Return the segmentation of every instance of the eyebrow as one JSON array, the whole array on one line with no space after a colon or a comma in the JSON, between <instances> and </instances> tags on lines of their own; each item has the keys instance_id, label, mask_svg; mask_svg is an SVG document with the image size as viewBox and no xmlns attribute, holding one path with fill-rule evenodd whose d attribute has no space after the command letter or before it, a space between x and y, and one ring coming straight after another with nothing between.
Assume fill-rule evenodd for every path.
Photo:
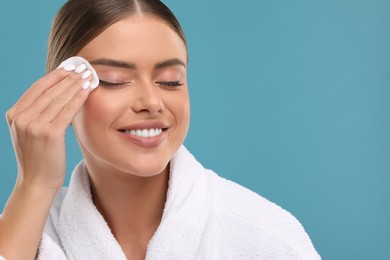
<instances>
[{"instance_id":1,"label":"eyebrow","mask_svg":"<svg viewBox=\"0 0 390 260\"><path fill-rule=\"evenodd\" d=\"M136 69L136 65L132 63L125 62L116 60L108 59L102 58L104 59L99 59L91 61L90 62L91 65L102 65L107 66L120 68L131 69L135 70Z\"/></svg>"},{"instance_id":2,"label":"eyebrow","mask_svg":"<svg viewBox=\"0 0 390 260\"><path fill-rule=\"evenodd\" d=\"M181 60L177 58L173 58L175 59L170 59L156 64L154 68L154 69L158 69L171 66L180 65L184 67L185 68L186 68L186 64Z\"/></svg>"},{"instance_id":3,"label":"eyebrow","mask_svg":"<svg viewBox=\"0 0 390 260\"><path fill-rule=\"evenodd\" d=\"M91 61L90 62L91 65L101 65L113 67L129 69L135 70L138 67L133 63L132 63L121 61L103 58L104 59L99 59ZM171 66L179 65L184 67L185 68L186 68L186 64L181 60L177 58L172 58L174 59L170 59L157 63L154 67L154 69L159 69Z\"/></svg>"}]
</instances>

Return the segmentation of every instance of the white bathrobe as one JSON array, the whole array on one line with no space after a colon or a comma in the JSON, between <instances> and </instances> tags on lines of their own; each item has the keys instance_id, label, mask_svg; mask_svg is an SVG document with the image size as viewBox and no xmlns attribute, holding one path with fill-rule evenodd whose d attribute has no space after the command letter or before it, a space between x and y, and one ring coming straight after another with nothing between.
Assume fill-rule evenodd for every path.
<instances>
[{"instance_id":1,"label":"white bathrobe","mask_svg":"<svg viewBox=\"0 0 390 260\"><path fill-rule=\"evenodd\" d=\"M320 259L302 225L288 212L257 194L206 169L182 146L175 155L170 164L170 177L166 203L161 221L147 248L146 260L177 260L204 259L218 260L261 259ZM38 260L83 259L110 259L120 260L126 258L119 244L115 239L104 219L92 202L88 174L83 160L73 171L69 187L61 189L58 193L52 206L39 247Z\"/></svg>"}]
</instances>

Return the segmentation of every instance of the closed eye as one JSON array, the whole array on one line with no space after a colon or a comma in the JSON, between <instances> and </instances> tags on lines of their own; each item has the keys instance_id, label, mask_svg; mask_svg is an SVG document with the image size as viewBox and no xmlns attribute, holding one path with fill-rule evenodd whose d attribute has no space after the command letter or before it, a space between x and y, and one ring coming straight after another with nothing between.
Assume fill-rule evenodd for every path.
<instances>
[{"instance_id":1,"label":"closed eye","mask_svg":"<svg viewBox=\"0 0 390 260\"><path fill-rule=\"evenodd\" d=\"M100 79L100 84L104 86L111 87L116 87L125 85L131 83L129 82L119 82L117 83L109 82L101 80Z\"/></svg>"},{"instance_id":2,"label":"closed eye","mask_svg":"<svg viewBox=\"0 0 390 260\"><path fill-rule=\"evenodd\" d=\"M172 87L178 87L183 85L183 83L180 83L180 79L179 81L159 81L155 83L161 85L163 86Z\"/></svg>"},{"instance_id":3,"label":"closed eye","mask_svg":"<svg viewBox=\"0 0 390 260\"><path fill-rule=\"evenodd\" d=\"M179 87L183 85L184 84L179 82L181 81L159 81L155 83L157 84L168 87ZM112 87L117 87L126 85L132 82L119 82L117 83L100 80L100 84L103 86Z\"/></svg>"}]
</instances>

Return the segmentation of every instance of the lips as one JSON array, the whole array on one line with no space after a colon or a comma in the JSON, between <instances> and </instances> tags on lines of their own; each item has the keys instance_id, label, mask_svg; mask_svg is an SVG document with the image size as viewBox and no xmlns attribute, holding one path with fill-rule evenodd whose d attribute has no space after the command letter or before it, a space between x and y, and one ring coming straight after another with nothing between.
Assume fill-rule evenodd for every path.
<instances>
[{"instance_id":1,"label":"lips","mask_svg":"<svg viewBox=\"0 0 390 260\"><path fill-rule=\"evenodd\" d=\"M166 135L168 128L168 124L160 121L148 121L146 122L142 122L118 128L120 135L127 140L132 142L140 146L148 148L154 147L159 145L164 139Z\"/></svg>"}]
</instances>

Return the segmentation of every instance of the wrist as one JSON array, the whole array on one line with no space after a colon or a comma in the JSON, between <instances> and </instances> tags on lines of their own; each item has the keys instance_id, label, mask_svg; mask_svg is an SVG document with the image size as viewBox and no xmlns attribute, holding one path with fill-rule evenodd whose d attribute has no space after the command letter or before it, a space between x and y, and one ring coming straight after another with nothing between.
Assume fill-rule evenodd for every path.
<instances>
[{"instance_id":1,"label":"wrist","mask_svg":"<svg viewBox=\"0 0 390 260\"><path fill-rule=\"evenodd\" d=\"M17 178L15 189L22 191L25 191L37 194L53 194L55 195L61 187L63 185L49 185L38 180L32 180L24 177L20 177L21 175Z\"/></svg>"},{"instance_id":2,"label":"wrist","mask_svg":"<svg viewBox=\"0 0 390 260\"><path fill-rule=\"evenodd\" d=\"M31 198L35 198L39 199L40 198L45 199L43 198L51 199L55 196L59 189L60 188L56 188L48 187L42 185L25 182L17 182L15 187L15 191L21 194L25 194Z\"/></svg>"}]
</instances>

